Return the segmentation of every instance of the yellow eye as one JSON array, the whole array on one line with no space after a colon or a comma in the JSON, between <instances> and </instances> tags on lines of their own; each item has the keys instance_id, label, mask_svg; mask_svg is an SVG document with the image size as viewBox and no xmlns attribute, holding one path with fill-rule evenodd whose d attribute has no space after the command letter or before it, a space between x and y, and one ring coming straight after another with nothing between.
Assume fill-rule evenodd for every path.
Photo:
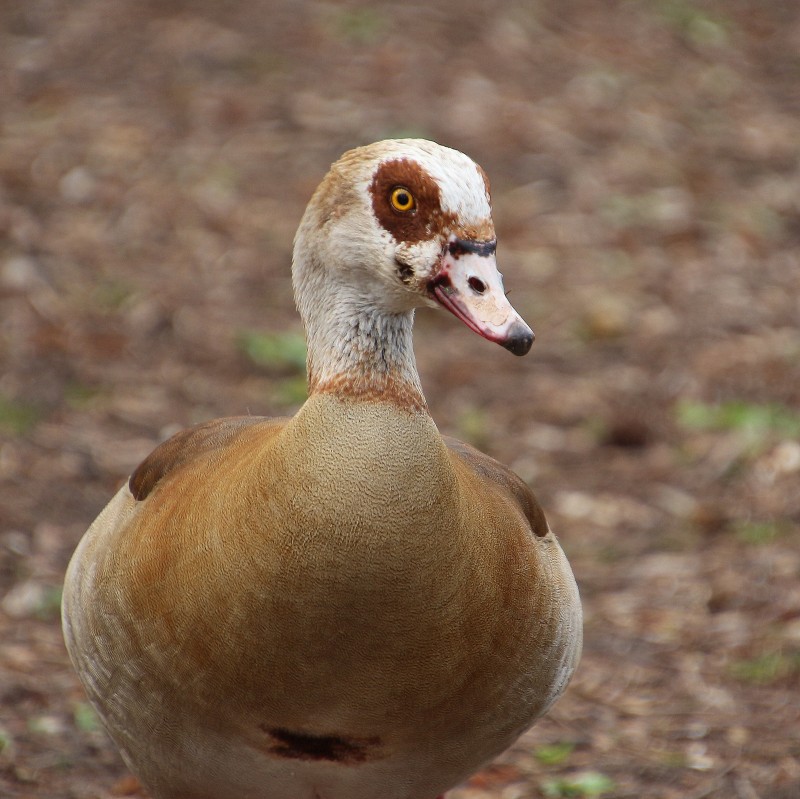
<instances>
[{"instance_id":1,"label":"yellow eye","mask_svg":"<svg viewBox=\"0 0 800 799\"><path fill-rule=\"evenodd\" d=\"M397 211L406 213L412 211L415 207L415 201L413 196L409 190L402 186L398 186L393 189L390 196L390 200L393 208Z\"/></svg>"}]
</instances>

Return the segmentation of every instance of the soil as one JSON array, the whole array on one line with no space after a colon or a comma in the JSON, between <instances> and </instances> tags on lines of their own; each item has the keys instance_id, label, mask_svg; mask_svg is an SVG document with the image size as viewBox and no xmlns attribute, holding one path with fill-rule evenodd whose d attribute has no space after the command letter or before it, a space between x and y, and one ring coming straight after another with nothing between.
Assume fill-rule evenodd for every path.
<instances>
[{"instance_id":1,"label":"soil","mask_svg":"<svg viewBox=\"0 0 800 799\"><path fill-rule=\"evenodd\" d=\"M532 353L520 360L475 336L445 313L419 313L415 338L420 371L433 416L444 432L471 441L518 471L534 488L573 565L585 606L585 652L575 679L559 704L500 760L451 793L452 799L592 796L667 799L788 799L800 796L800 382L800 6L783 0L460 2L417 4L245 0L29 0L0 7L0 797L86 799L143 794L96 721L66 657L59 625L60 587L68 558L86 527L143 456L168 434L217 415L293 413L303 399L303 382L289 272L292 237L306 201L330 163L349 147L386 137L420 135L463 150L484 166L492 181L499 259L513 303L538 333Z\"/></svg>"}]
</instances>

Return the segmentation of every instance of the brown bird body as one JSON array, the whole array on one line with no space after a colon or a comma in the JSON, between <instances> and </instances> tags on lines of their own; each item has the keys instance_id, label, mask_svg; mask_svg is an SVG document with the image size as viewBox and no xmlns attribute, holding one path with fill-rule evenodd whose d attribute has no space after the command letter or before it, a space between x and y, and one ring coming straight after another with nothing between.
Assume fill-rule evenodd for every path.
<instances>
[{"instance_id":1,"label":"brown bird body","mask_svg":"<svg viewBox=\"0 0 800 799\"><path fill-rule=\"evenodd\" d=\"M452 241L488 241L488 191L482 174L467 157L429 142L381 142L344 156L316 193L298 233L293 277L309 343L309 399L292 419L236 418L213 421L177 435L153 451L90 527L72 558L64 588L64 629L69 653L95 707L130 767L157 799L433 799L504 749L563 693L581 652L581 611L572 572L529 488L507 468L464 444L442 438L426 409L410 349L412 307L437 299L480 333L515 351L529 347L532 336L505 299L491 252L462 251ZM400 185L410 195L414 213L383 224L379 204ZM477 278L484 292L461 290ZM404 218L417 225L404 238ZM470 228L482 237L461 238Z\"/></svg>"}]
</instances>

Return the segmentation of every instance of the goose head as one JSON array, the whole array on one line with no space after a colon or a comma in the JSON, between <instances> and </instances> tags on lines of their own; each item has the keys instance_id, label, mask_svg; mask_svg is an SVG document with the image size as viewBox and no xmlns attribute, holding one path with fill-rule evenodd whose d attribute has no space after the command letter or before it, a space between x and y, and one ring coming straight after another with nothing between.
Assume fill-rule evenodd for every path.
<instances>
[{"instance_id":1,"label":"goose head","mask_svg":"<svg viewBox=\"0 0 800 799\"><path fill-rule=\"evenodd\" d=\"M296 236L292 273L297 303L309 340L309 373L313 352L322 348L319 339L327 337L328 349L341 349L355 325L363 338L365 330L374 329L385 345L398 329L410 326L414 309L425 306L444 307L482 337L497 343L519 356L529 352L534 334L507 300L495 258L496 244L488 181L482 169L463 153L419 138L382 141L347 152L332 166L309 203Z\"/></svg>"}]
</instances>

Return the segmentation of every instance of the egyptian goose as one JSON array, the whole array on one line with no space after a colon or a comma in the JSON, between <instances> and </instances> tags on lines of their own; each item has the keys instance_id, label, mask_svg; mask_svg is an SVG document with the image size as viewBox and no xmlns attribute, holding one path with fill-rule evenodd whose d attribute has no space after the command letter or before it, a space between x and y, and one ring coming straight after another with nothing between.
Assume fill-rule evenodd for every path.
<instances>
[{"instance_id":1,"label":"egyptian goose","mask_svg":"<svg viewBox=\"0 0 800 799\"><path fill-rule=\"evenodd\" d=\"M67 648L88 695L130 768L156 799L434 799L507 747L564 692L580 654L582 634L579 594L567 560L529 488L510 470L465 444L441 436L427 411L414 361L411 331L415 307L441 304L479 334L521 356L529 350L534 335L507 301L496 265L488 183L482 169L463 154L427 141L395 139L352 150L331 167L304 214L295 242L293 273L296 300L307 333L309 398L292 419L232 418L203 423L164 442L139 466L85 534L67 568L62 618Z\"/></svg>"}]
</instances>

